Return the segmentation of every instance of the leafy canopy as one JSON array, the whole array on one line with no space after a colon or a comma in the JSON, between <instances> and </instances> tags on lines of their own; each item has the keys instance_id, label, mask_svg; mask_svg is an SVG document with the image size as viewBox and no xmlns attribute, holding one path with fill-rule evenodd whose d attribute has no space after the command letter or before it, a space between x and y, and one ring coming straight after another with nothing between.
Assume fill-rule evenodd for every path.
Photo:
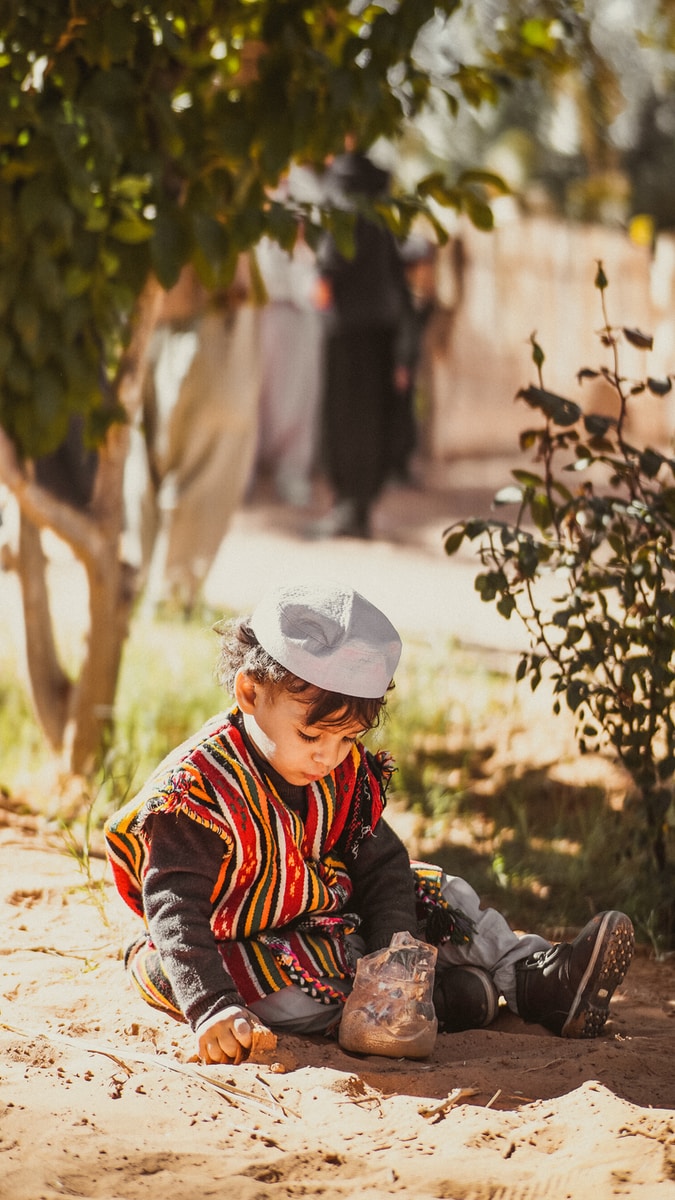
<instances>
[{"instance_id":1,"label":"leafy canopy","mask_svg":"<svg viewBox=\"0 0 675 1200\"><path fill-rule=\"evenodd\" d=\"M420 65L414 53L419 32L430 20L462 9L461 0L405 0L384 4L275 0L0 0L0 423L24 455L43 454L61 443L72 413L85 414L89 440L100 440L110 423L122 416L115 403L114 376L133 310L151 272L169 289L190 260L208 288L228 284L239 252L268 232L288 247L297 233L295 216L270 197L270 190L293 159L321 163L343 145L345 133L356 131L363 147L380 135L392 136L426 104L431 88L444 90L449 105L492 103L503 81L498 64ZM451 188L438 176L424 182L418 196L392 202L381 216L402 234L426 197L463 208L486 228L491 221L480 189L495 182L474 173ZM533 39L524 16L519 35L526 66L533 54L551 55L542 32L556 27L553 10Z\"/></svg>"}]
</instances>

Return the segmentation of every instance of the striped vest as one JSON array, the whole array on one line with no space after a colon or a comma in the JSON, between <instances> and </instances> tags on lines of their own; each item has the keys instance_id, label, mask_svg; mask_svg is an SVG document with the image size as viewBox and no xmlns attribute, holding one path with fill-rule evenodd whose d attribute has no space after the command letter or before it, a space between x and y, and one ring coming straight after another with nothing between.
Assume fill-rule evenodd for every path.
<instances>
[{"instance_id":1,"label":"striped vest","mask_svg":"<svg viewBox=\"0 0 675 1200\"><path fill-rule=\"evenodd\" d=\"M383 790L391 772L385 756L374 758L358 743L333 773L307 788L307 813L304 821L285 805L268 779L261 775L250 757L232 713L219 715L164 761L138 795L108 820L105 830L106 845L115 883L124 901L143 918L142 884L148 861L147 820L152 814L181 812L212 830L222 841L222 860L212 895L211 927L228 971L246 1004L294 982L321 989L319 977L343 979L354 975L344 950L345 911L353 890L348 871L362 841L375 829L384 807ZM324 1000L337 998L329 984Z\"/></svg>"}]
</instances>

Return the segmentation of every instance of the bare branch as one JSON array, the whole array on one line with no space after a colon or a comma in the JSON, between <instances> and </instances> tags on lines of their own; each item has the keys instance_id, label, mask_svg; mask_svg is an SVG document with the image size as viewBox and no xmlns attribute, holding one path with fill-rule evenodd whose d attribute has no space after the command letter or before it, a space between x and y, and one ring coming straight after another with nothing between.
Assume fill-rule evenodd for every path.
<instances>
[{"instance_id":1,"label":"bare branch","mask_svg":"<svg viewBox=\"0 0 675 1200\"><path fill-rule=\"evenodd\" d=\"M4 430L0 426L0 478L15 496L23 516L34 523L39 529L49 529L69 545L78 558L84 561L93 560L102 553L104 544L96 523L90 516L60 500L34 480L30 464L22 464L13 443Z\"/></svg>"}]
</instances>

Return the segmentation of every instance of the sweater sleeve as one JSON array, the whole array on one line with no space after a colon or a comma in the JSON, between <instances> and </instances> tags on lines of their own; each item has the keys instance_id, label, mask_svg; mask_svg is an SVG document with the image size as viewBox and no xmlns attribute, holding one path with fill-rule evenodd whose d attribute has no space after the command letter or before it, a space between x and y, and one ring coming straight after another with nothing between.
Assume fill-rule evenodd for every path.
<instances>
[{"instance_id":1,"label":"sweater sleeve","mask_svg":"<svg viewBox=\"0 0 675 1200\"><path fill-rule=\"evenodd\" d=\"M353 905L362 921L361 930L369 953L388 946L394 933L406 931L417 937L418 927L413 880L408 852L399 837L384 820L380 819L371 835L361 842L355 859L350 868L350 874L354 888Z\"/></svg>"},{"instance_id":2,"label":"sweater sleeve","mask_svg":"<svg viewBox=\"0 0 675 1200\"><path fill-rule=\"evenodd\" d=\"M151 938L159 953L178 1005L193 1029L233 1004L244 1005L226 970L210 925L212 891L222 864L225 844L217 834L180 813L163 814L150 817L148 823L149 863L143 884L143 902Z\"/></svg>"}]
</instances>

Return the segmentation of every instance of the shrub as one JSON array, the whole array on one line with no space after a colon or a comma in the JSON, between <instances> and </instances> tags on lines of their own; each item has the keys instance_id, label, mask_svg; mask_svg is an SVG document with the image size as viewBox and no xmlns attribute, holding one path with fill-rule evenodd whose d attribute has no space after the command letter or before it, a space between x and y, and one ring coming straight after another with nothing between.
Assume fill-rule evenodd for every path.
<instances>
[{"instance_id":1,"label":"shrub","mask_svg":"<svg viewBox=\"0 0 675 1200\"><path fill-rule=\"evenodd\" d=\"M673 944L675 908L669 841L675 767L675 459L655 449L634 447L626 437L630 406L644 393L665 397L672 389L672 378L631 380L621 373L621 351L625 343L650 351L653 338L639 330L612 326L608 320L605 294L609 283L600 262L594 283L600 294L603 321L599 337L610 364L578 371L579 383L602 379L615 395L617 416L583 412L578 403L546 390L543 377L544 353L532 334L531 343L539 381L517 394L544 422L521 433L520 450L531 452L535 470L514 469L513 482L495 495L496 506L516 505L515 520L473 519L456 523L446 533L445 550L453 555L465 539L478 542L483 569L474 584L485 602L494 602L505 619L516 613L528 630L529 648L521 658L516 673L536 690L546 670L553 681L554 711L559 713L562 697L573 712L580 751L611 747L634 783L639 818L636 830L634 805L626 804L622 847L627 869L635 873L634 896L643 910L639 919L660 947Z\"/></svg>"}]
</instances>

